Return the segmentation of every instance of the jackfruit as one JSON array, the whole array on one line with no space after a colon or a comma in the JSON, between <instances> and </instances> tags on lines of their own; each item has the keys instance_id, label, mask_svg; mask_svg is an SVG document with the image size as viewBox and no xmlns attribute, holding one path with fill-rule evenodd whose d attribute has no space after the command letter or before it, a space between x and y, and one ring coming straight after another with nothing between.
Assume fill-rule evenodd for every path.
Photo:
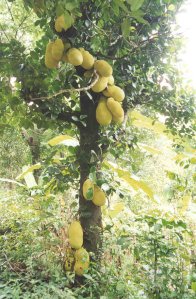
<instances>
[{"instance_id":1,"label":"jackfruit","mask_svg":"<svg viewBox=\"0 0 196 299\"><path fill-rule=\"evenodd\" d=\"M58 32L62 32L62 30L66 30L65 31L72 26L74 21L72 16L68 14L65 19L65 15L63 14L59 16L55 21L55 30Z\"/></svg>"},{"instance_id":2,"label":"jackfruit","mask_svg":"<svg viewBox=\"0 0 196 299\"><path fill-rule=\"evenodd\" d=\"M106 90L105 89L103 93L105 96L114 98L114 100L119 102L123 101L125 97L125 93L124 92L120 87L113 85L109 86L108 87Z\"/></svg>"},{"instance_id":3,"label":"jackfruit","mask_svg":"<svg viewBox=\"0 0 196 299\"><path fill-rule=\"evenodd\" d=\"M83 194L84 198L88 200L91 199L92 199L94 190L94 186L93 182L89 179L86 179L84 183L83 184Z\"/></svg>"},{"instance_id":4,"label":"jackfruit","mask_svg":"<svg viewBox=\"0 0 196 299\"><path fill-rule=\"evenodd\" d=\"M76 221L73 221L70 226L68 230L68 234L69 242L72 248L77 249L81 248L83 243L83 231L80 222Z\"/></svg>"},{"instance_id":5,"label":"jackfruit","mask_svg":"<svg viewBox=\"0 0 196 299\"><path fill-rule=\"evenodd\" d=\"M98 93L104 90L107 86L108 82L108 78L106 77L99 77L99 78L98 80L92 88L93 91L97 93Z\"/></svg>"},{"instance_id":6,"label":"jackfruit","mask_svg":"<svg viewBox=\"0 0 196 299\"><path fill-rule=\"evenodd\" d=\"M100 76L105 77L110 77L108 76L112 75L113 71L112 67L105 61L103 60L97 60L96 62L95 60L94 67L96 71L97 71Z\"/></svg>"},{"instance_id":7,"label":"jackfruit","mask_svg":"<svg viewBox=\"0 0 196 299\"><path fill-rule=\"evenodd\" d=\"M80 262L76 262L74 266L74 270L75 274L79 276L83 276L84 273L88 270L88 266Z\"/></svg>"},{"instance_id":8,"label":"jackfruit","mask_svg":"<svg viewBox=\"0 0 196 299\"><path fill-rule=\"evenodd\" d=\"M49 42L47 45L45 55L45 63L46 67L51 68L49 69L56 68L58 65L58 61L53 58L52 53L53 44L54 44L53 42Z\"/></svg>"},{"instance_id":9,"label":"jackfruit","mask_svg":"<svg viewBox=\"0 0 196 299\"><path fill-rule=\"evenodd\" d=\"M75 254L75 258L76 262L80 262L86 266L88 267L89 265L89 254L86 250L86 249L82 247L83 248L81 248L77 250L76 250Z\"/></svg>"},{"instance_id":10,"label":"jackfruit","mask_svg":"<svg viewBox=\"0 0 196 299\"><path fill-rule=\"evenodd\" d=\"M95 185L94 188L94 193L93 200L92 200L94 204L98 206L102 206L104 205L106 201L106 197L104 192L101 189L101 188Z\"/></svg>"},{"instance_id":11,"label":"jackfruit","mask_svg":"<svg viewBox=\"0 0 196 299\"><path fill-rule=\"evenodd\" d=\"M116 101L112 98L108 98L107 101L107 106L109 110L115 118L119 118L118 119L123 117L124 119L124 111L120 103Z\"/></svg>"},{"instance_id":12,"label":"jackfruit","mask_svg":"<svg viewBox=\"0 0 196 299\"><path fill-rule=\"evenodd\" d=\"M64 45L64 49L65 51L71 48L71 44L69 42L65 42Z\"/></svg>"},{"instance_id":13,"label":"jackfruit","mask_svg":"<svg viewBox=\"0 0 196 299\"><path fill-rule=\"evenodd\" d=\"M58 40L57 38L53 44L52 49L52 56L55 60L59 61L60 59L61 61L62 55L63 57L64 45L61 39L58 38Z\"/></svg>"},{"instance_id":14,"label":"jackfruit","mask_svg":"<svg viewBox=\"0 0 196 299\"><path fill-rule=\"evenodd\" d=\"M88 70L92 69L92 68L94 64L94 57L87 51L86 51L82 48L80 48L80 52L81 52L83 57L83 61L81 65L84 69Z\"/></svg>"},{"instance_id":15,"label":"jackfruit","mask_svg":"<svg viewBox=\"0 0 196 299\"><path fill-rule=\"evenodd\" d=\"M107 106L107 103L105 98L103 97L101 97L99 101L98 105L96 109L96 119L99 124L105 126L110 124L112 120L112 115Z\"/></svg>"},{"instance_id":16,"label":"jackfruit","mask_svg":"<svg viewBox=\"0 0 196 299\"><path fill-rule=\"evenodd\" d=\"M109 86L110 85L114 85L114 78L111 74L111 76L109 76L108 81Z\"/></svg>"},{"instance_id":17,"label":"jackfruit","mask_svg":"<svg viewBox=\"0 0 196 299\"><path fill-rule=\"evenodd\" d=\"M76 48L72 48L68 50L67 55L69 63L70 63L75 66L77 66L81 65L83 61L83 57L81 52L77 49Z\"/></svg>"}]
</instances>

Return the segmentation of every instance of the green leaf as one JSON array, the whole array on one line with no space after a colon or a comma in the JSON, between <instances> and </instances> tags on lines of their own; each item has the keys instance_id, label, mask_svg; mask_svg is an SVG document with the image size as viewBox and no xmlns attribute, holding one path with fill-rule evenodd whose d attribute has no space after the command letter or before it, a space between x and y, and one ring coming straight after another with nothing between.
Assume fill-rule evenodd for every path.
<instances>
[{"instance_id":1,"label":"green leaf","mask_svg":"<svg viewBox=\"0 0 196 299\"><path fill-rule=\"evenodd\" d=\"M131 6L132 11L136 11L139 10L142 5L143 5L144 1L145 0L131 0L127 1Z\"/></svg>"},{"instance_id":2,"label":"green leaf","mask_svg":"<svg viewBox=\"0 0 196 299\"><path fill-rule=\"evenodd\" d=\"M191 284L191 288L195 293L196 291L196 282L192 282Z\"/></svg>"},{"instance_id":3,"label":"green leaf","mask_svg":"<svg viewBox=\"0 0 196 299\"><path fill-rule=\"evenodd\" d=\"M78 140L68 135L61 135L57 136L48 141L48 144L52 146L58 145L61 144L69 146L78 146L79 144Z\"/></svg>"},{"instance_id":4,"label":"green leaf","mask_svg":"<svg viewBox=\"0 0 196 299\"><path fill-rule=\"evenodd\" d=\"M0 178L0 181L7 183L5 182L10 183L16 184L22 187L24 187L26 186L14 180L4 178Z\"/></svg>"},{"instance_id":5,"label":"green leaf","mask_svg":"<svg viewBox=\"0 0 196 299\"><path fill-rule=\"evenodd\" d=\"M131 29L130 24L130 22L128 18L124 19L121 25L122 34L126 39L128 37L130 33L130 27Z\"/></svg>"}]
</instances>

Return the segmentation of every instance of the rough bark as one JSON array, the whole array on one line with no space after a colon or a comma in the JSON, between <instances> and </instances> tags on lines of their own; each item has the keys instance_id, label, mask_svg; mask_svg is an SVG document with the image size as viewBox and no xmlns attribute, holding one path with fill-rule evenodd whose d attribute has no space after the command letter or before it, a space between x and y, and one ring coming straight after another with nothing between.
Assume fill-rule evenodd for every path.
<instances>
[{"instance_id":1,"label":"rough bark","mask_svg":"<svg viewBox=\"0 0 196 299\"><path fill-rule=\"evenodd\" d=\"M99 126L96 120L97 95L94 95L91 101L86 94L82 94L80 101L81 111L81 115L87 115L86 127L80 127L80 150L79 154L80 168L80 188L79 209L80 221L84 231L84 247L89 251L94 253L96 259L98 259L102 245L102 225L101 208L93 204L92 201L85 200L82 194L82 187L84 182L88 176L92 165L98 166L101 158L101 153L98 142L99 140L99 136L98 132ZM91 161L92 155L92 151L97 159L97 161L92 163Z\"/></svg>"}]
</instances>

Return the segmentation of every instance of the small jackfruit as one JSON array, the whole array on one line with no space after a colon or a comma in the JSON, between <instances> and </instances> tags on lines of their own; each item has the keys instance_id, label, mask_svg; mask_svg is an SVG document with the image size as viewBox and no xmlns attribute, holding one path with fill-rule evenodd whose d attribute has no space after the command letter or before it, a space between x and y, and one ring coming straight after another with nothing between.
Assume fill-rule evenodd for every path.
<instances>
[{"instance_id":1,"label":"small jackfruit","mask_svg":"<svg viewBox=\"0 0 196 299\"><path fill-rule=\"evenodd\" d=\"M82 64L83 62L83 57L81 52L79 52L81 51L75 48L72 48L68 50L67 55L69 63L70 63L75 66L78 66Z\"/></svg>"},{"instance_id":2,"label":"small jackfruit","mask_svg":"<svg viewBox=\"0 0 196 299\"><path fill-rule=\"evenodd\" d=\"M114 98L114 100L120 102L124 100L125 96L125 94L123 90L119 87L115 85L110 85L112 86L107 86L109 87L105 90L104 91L103 93L105 96Z\"/></svg>"},{"instance_id":3,"label":"small jackfruit","mask_svg":"<svg viewBox=\"0 0 196 299\"><path fill-rule=\"evenodd\" d=\"M110 85L114 85L114 78L112 74L110 77L109 75L108 81L109 86Z\"/></svg>"},{"instance_id":4,"label":"small jackfruit","mask_svg":"<svg viewBox=\"0 0 196 299\"><path fill-rule=\"evenodd\" d=\"M83 61L81 65L84 69L89 70L93 68L94 62L94 57L87 51L86 51L82 48L80 48L81 54L82 52L83 60Z\"/></svg>"},{"instance_id":5,"label":"small jackfruit","mask_svg":"<svg viewBox=\"0 0 196 299\"><path fill-rule=\"evenodd\" d=\"M92 199L94 190L94 186L93 182L89 179L86 179L84 183L83 184L83 194L84 198L88 200L91 199Z\"/></svg>"},{"instance_id":6,"label":"small jackfruit","mask_svg":"<svg viewBox=\"0 0 196 299\"><path fill-rule=\"evenodd\" d=\"M65 19L65 15L63 14L58 17L57 18L55 21L55 30L58 32L62 32L62 30L66 30L65 31L72 26L74 21L72 17L68 14L66 18Z\"/></svg>"},{"instance_id":7,"label":"small jackfruit","mask_svg":"<svg viewBox=\"0 0 196 299\"><path fill-rule=\"evenodd\" d=\"M83 248L81 248L77 250L76 250L75 254L75 258L76 262L80 262L86 266L88 267L89 265L89 254L86 250L86 249L82 247Z\"/></svg>"},{"instance_id":8,"label":"small jackfruit","mask_svg":"<svg viewBox=\"0 0 196 299\"><path fill-rule=\"evenodd\" d=\"M71 48L71 44L69 42L65 42L64 45L64 49L65 51Z\"/></svg>"},{"instance_id":9,"label":"small jackfruit","mask_svg":"<svg viewBox=\"0 0 196 299\"><path fill-rule=\"evenodd\" d=\"M58 38L58 40L57 38L53 44L52 49L52 56L55 60L59 61L60 59L61 61L62 55L63 57L64 45L61 39Z\"/></svg>"},{"instance_id":10,"label":"small jackfruit","mask_svg":"<svg viewBox=\"0 0 196 299\"><path fill-rule=\"evenodd\" d=\"M94 193L93 200L92 200L94 204L98 206L102 206L104 205L106 201L106 197L104 191L101 190L101 188L95 185L94 188Z\"/></svg>"},{"instance_id":11,"label":"small jackfruit","mask_svg":"<svg viewBox=\"0 0 196 299\"><path fill-rule=\"evenodd\" d=\"M87 266L80 262L76 262L74 266L74 270L75 274L79 276L83 276L84 273L88 270L88 266Z\"/></svg>"},{"instance_id":12,"label":"small jackfruit","mask_svg":"<svg viewBox=\"0 0 196 299\"><path fill-rule=\"evenodd\" d=\"M106 77L99 77L99 78L98 80L92 88L93 91L97 93L98 93L104 90L107 86L108 82L108 78Z\"/></svg>"},{"instance_id":13,"label":"small jackfruit","mask_svg":"<svg viewBox=\"0 0 196 299\"><path fill-rule=\"evenodd\" d=\"M107 106L109 110L115 118L121 118L123 117L124 119L124 111L120 103L116 101L112 98L108 98L107 101Z\"/></svg>"},{"instance_id":14,"label":"small jackfruit","mask_svg":"<svg viewBox=\"0 0 196 299\"><path fill-rule=\"evenodd\" d=\"M107 106L107 103L105 98L103 97L101 97L99 101L98 105L96 109L96 119L99 124L105 126L110 124L112 120L112 115Z\"/></svg>"},{"instance_id":15,"label":"small jackfruit","mask_svg":"<svg viewBox=\"0 0 196 299\"><path fill-rule=\"evenodd\" d=\"M49 42L47 45L45 55L45 63L46 67L51 68L49 69L56 68L58 65L58 61L53 58L52 53L53 44L54 44L53 42Z\"/></svg>"},{"instance_id":16,"label":"small jackfruit","mask_svg":"<svg viewBox=\"0 0 196 299\"><path fill-rule=\"evenodd\" d=\"M105 61L103 60L97 60L96 62L95 60L94 67L96 71L97 71L100 76L105 77L110 77L108 76L112 75L113 71L112 67Z\"/></svg>"},{"instance_id":17,"label":"small jackfruit","mask_svg":"<svg viewBox=\"0 0 196 299\"><path fill-rule=\"evenodd\" d=\"M68 234L69 242L72 248L77 249L81 248L83 243L83 231L80 222L76 221L73 221L70 226L68 230Z\"/></svg>"}]
</instances>

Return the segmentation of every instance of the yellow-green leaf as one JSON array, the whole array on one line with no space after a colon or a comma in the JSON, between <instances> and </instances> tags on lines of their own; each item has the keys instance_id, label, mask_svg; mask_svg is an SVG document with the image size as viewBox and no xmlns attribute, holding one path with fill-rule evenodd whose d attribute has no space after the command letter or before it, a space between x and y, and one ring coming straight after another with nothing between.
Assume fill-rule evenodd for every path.
<instances>
[{"instance_id":1,"label":"yellow-green leaf","mask_svg":"<svg viewBox=\"0 0 196 299\"><path fill-rule=\"evenodd\" d=\"M61 135L57 136L48 141L48 144L52 146L58 145L61 144L69 146L78 146L79 144L78 140L68 135Z\"/></svg>"},{"instance_id":2,"label":"yellow-green leaf","mask_svg":"<svg viewBox=\"0 0 196 299\"><path fill-rule=\"evenodd\" d=\"M16 177L16 180L20 180L24 178L24 176L28 174L28 173L32 173L33 171L41 168L41 164L40 163L36 163L38 164L35 164L31 166L25 166L23 167L23 171L20 175Z\"/></svg>"},{"instance_id":3,"label":"yellow-green leaf","mask_svg":"<svg viewBox=\"0 0 196 299\"><path fill-rule=\"evenodd\" d=\"M141 143L138 143L138 144L141 149L145 149L144 150L153 154L161 154L162 153L159 149L152 147L149 146Z\"/></svg>"},{"instance_id":4,"label":"yellow-green leaf","mask_svg":"<svg viewBox=\"0 0 196 299\"><path fill-rule=\"evenodd\" d=\"M108 215L112 218L115 218L125 207L124 203L120 202L119 202L115 204L114 204L111 210L108 211Z\"/></svg>"}]
</instances>

